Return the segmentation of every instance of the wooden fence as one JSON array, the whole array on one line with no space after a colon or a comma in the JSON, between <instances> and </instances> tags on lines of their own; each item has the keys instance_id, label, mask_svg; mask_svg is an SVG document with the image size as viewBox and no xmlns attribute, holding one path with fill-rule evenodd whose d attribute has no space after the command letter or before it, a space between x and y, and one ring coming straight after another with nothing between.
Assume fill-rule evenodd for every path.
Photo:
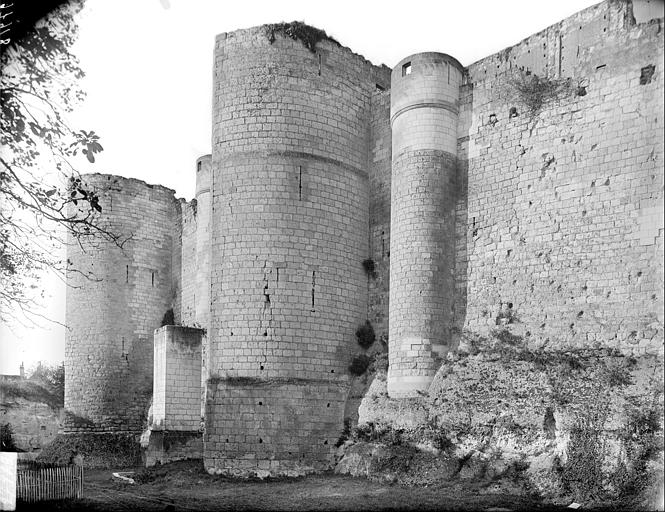
<instances>
[{"instance_id":1,"label":"wooden fence","mask_svg":"<svg viewBox=\"0 0 665 512\"><path fill-rule=\"evenodd\" d=\"M29 469L18 467L17 474L16 497L17 501L32 502L51 500L58 500L70 498L82 498L83 470L82 466L72 465L70 466L33 468Z\"/></svg>"}]
</instances>

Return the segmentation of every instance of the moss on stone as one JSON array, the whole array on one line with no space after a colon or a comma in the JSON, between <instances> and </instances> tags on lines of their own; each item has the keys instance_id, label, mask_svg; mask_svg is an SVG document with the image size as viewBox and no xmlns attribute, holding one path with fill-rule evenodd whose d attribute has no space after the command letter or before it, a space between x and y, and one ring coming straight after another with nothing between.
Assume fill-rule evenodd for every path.
<instances>
[{"instance_id":1,"label":"moss on stone","mask_svg":"<svg viewBox=\"0 0 665 512\"><path fill-rule=\"evenodd\" d=\"M325 31L321 30L298 21L292 21L266 25L266 35L271 45L276 39L276 34L281 34L294 40L299 40L310 52L315 53L317 44L323 40L327 40L339 46L340 44L333 38L327 35Z\"/></svg>"}]
</instances>

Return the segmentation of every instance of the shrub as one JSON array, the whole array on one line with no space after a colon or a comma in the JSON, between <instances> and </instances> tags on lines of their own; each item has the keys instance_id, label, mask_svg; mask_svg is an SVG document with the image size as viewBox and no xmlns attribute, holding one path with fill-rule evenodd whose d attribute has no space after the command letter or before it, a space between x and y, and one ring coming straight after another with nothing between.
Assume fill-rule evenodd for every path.
<instances>
[{"instance_id":1,"label":"shrub","mask_svg":"<svg viewBox=\"0 0 665 512\"><path fill-rule=\"evenodd\" d=\"M351 418L344 418L344 424L343 422L344 427L342 432L338 440L335 445L336 448L338 448L344 444L351 436Z\"/></svg>"},{"instance_id":2,"label":"shrub","mask_svg":"<svg viewBox=\"0 0 665 512\"><path fill-rule=\"evenodd\" d=\"M657 477L650 472L648 466L650 460L656 459L663 449L662 435L660 435L660 420L661 414L656 410L652 408L643 409L638 407L628 411L628 421L618 433L622 443L623 456L615 471L610 476L610 481L621 498L638 496L655 484Z\"/></svg>"},{"instance_id":3,"label":"shrub","mask_svg":"<svg viewBox=\"0 0 665 512\"><path fill-rule=\"evenodd\" d=\"M325 31L310 26L298 21L294 21L288 23L284 22L276 24L272 24L266 25L266 35L271 45L275 40L275 34L279 33L294 40L299 40L310 52L315 53L317 43L323 40L327 40L339 45L335 39L327 35Z\"/></svg>"},{"instance_id":4,"label":"shrub","mask_svg":"<svg viewBox=\"0 0 665 512\"><path fill-rule=\"evenodd\" d=\"M59 434L47 445L43 449L37 458L37 462L44 464L69 464L75 456L83 456L83 465L87 468L112 468L136 466L141 464L141 448L136 435L116 433L101 433L99 434Z\"/></svg>"},{"instance_id":5,"label":"shrub","mask_svg":"<svg viewBox=\"0 0 665 512\"><path fill-rule=\"evenodd\" d=\"M173 309L171 308L164 313L161 323L161 326L173 325L175 324L174 313Z\"/></svg>"},{"instance_id":6,"label":"shrub","mask_svg":"<svg viewBox=\"0 0 665 512\"><path fill-rule=\"evenodd\" d=\"M7 452L14 452L19 451L15 443L13 435L13 429L10 423L5 423L0 425L0 451Z\"/></svg>"},{"instance_id":7,"label":"shrub","mask_svg":"<svg viewBox=\"0 0 665 512\"><path fill-rule=\"evenodd\" d=\"M366 259L362 262L363 268L367 275L372 278L376 278L377 274L376 273L376 266L374 260L370 258Z\"/></svg>"},{"instance_id":8,"label":"shrub","mask_svg":"<svg viewBox=\"0 0 665 512\"><path fill-rule=\"evenodd\" d=\"M34 369L29 378L30 381L47 385L47 389L53 393L58 401L59 407L64 406L64 394L65 372L64 361L58 365L45 365L40 362L38 366Z\"/></svg>"},{"instance_id":9,"label":"shrub","mask_svg":"<svg viewBox=\"0 0 665 512\"><path fill-rule=\"evenodd\" d=\"M523 346L523 339L521 336L513 334L509 330L505 329L496 329L492 331L493 336L503 344L515 347Z\"/></svg>"},{"instance_id":10,"label":"shrub","mask_svg":"<svg viewBox=\"0 0 665 512\"><path fill-rule=\"evenodd\" d=\"M531 116L536 116L545 107L549 104L560 100L571 93L571 84L570 79L554 79L546 77L540 77L536 74L524 73L520 73L513 78L510 82L516 95L519 100L527 109Z\"/></svg>"},{"instance_id":11,"label":"shrub","mask_svg":"<svg viewBox=\"0 0 665 512\"><path fill-rule=\"evenodd\" d=\"M601 497L602 491L602 478L603 444L601 438L604 421L592 414L584 418L579 419L570 432L570 438L567 448L567 462L560 468L562 481L565 490L573 494L576 501L592 501Z\"/></svg>"},{"instance_id":12,"label":"shrub","mask_svg":"<svg viewBox=\"0 0 665 512\"><path fill-rule=\"evenodd\" d=\"M354 358L349 366L349 371L352 375L359 376L365 373L370 363L370 358L364 354L360 354Z\"/></svg>"},{"instance_id":13,"label":"shrub","mask_svg":"<svg viewBox=\"0 0 665 512\"><path fill-rule=\"evenodd\" d=\"M368 320L356 330L356 335L358 343L362 348L366 349L370 347L375 341L376 337L375 332L371 324Z\"/></svg>"},{"instance_id":14,"label":"shrub","mask_svg":"<svg viewBox=\"0 0 665 512\"><path fill-rule=\"evenodd\" d=\"M387 372L389 365L389 358L387 352L381 352L374 355L373 367L375 371L382 371Z\"/></svg>"}]
</instances>

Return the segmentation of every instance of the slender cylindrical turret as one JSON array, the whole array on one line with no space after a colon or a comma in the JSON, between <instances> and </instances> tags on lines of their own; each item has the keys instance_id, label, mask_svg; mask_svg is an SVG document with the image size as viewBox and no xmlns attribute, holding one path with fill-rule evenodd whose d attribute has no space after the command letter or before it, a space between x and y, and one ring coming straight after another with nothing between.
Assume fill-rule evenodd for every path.
<instances>
[{"instance_id":1,"label":"slender cylindrical turret","mask_svg":"<svg viewBox=\"0 0 665 512\"><path fill-rule=\"evenodd\" d=\"M404 59L393 69L391 83L392 163L391 200L391 236L388 391L391 397L411 396L428 388L436 370L435 354L446 351L448 328L451 320L454 288L454 221L458 102L463 67L452 57L439 53L422 53Z\"/></svg>"}]
</instances>

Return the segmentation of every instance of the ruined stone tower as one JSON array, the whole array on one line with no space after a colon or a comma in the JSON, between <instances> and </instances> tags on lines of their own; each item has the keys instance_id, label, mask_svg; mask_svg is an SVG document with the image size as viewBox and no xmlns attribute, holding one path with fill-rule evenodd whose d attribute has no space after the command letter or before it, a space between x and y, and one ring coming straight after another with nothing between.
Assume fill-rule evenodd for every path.
<instances>
[{"instance_id":1,"label":"ruined stone tower","mask_svg":"<svg viewBox=\"0 0 665 512\"><path fill-rule=\"evenodd\" d=\"M389 367L388 390L392 397L411 395L417 390L425 392L437 369L433 353L445 351L448 342L447 331L452 319L454 288L455 249L454 244L456 192L458 99L463 67L452 57L439 53L422 53L405 58L392 70L391 87L392 164L391 226Z\"/></svg>"},{"instance_id":2,"label":"ruined stone tower","mask_svg":"<svg viewBox=\"0 0 665 512\"><path fill-rule=\"evenodd\" d=\"M95 238L81 244L69 243L68 260L75 271L69 272L66 304L67 332L65 362L66 372L65 405L66 411L65 432L129 432L140 433L146 418L152 393L153 333L170 307L175 289L172 274L172 257L176 250L176 203L172 191L164 187L148 185L138 180L96 174L84 176L88 186L96 190L104 207L101 223L111 231L129 239L121 247Z\"/></svg>"}]
</instances>

